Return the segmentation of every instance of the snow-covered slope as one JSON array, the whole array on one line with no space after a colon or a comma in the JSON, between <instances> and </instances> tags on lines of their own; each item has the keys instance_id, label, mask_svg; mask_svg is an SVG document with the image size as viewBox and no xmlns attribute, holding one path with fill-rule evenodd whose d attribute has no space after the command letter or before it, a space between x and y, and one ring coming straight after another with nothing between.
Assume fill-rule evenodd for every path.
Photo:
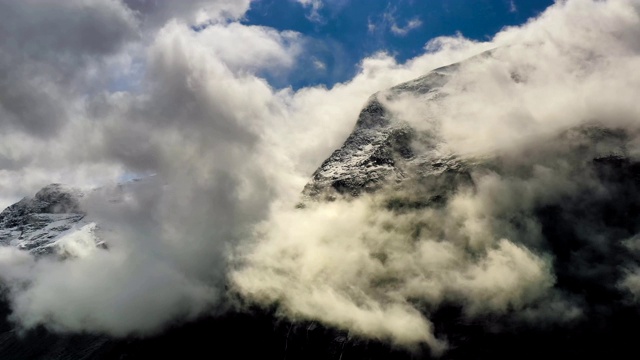
<instances>
[{"instance_id":1,"label":"snow-covered slope","mask_svg":"<svg viewBox=\"0 0 640 360\"><path fill-rule=\"evenodd\" d=\"M85 214L80 207L79 199L84 195L81 191L58 184L51 184L38 191L32 199L28 197L10 206L0 213L0 245L13 246L39 256L53 254L61 256L80 256L85 247L105 246L94 234L96 224L86 221Z\"/></svg>"},{"instance_id":2,"label":"snow-covered slope","mask_svg":"<svg viewBox=\"0 0 640 360\"><path fill-rule=\"evenodd\" d=\"M406 122L395 118L384 104L396 100L404 95L420 96L424 101L435 101L439 98L445 96L440 90L447 82L452 74L459 68L460 64L453 64L435 70L419 78L372 95L360 114L353 131L340 149L336 150L315 172L303 191L306 198L331 200L340 195L356 196L363 192L372 192L387 184L400 184L408 180L419 178L423 180L444 176L448 178L465 181L468 177L464 164L453 154L441 147L441 140L434 136L433 132L417 130ZM420 151L415 150L416 143L420 143Z\"/></svg>"}]
</instances>

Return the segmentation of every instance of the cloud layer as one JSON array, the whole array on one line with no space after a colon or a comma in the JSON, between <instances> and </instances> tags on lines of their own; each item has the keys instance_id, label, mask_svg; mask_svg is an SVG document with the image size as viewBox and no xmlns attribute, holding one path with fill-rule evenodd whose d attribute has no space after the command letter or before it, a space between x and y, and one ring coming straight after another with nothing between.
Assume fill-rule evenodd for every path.
<instances>
[{"instance_id":1,"label":"cloud layer","mask_svg":"<svg viewBox=\"0 0 640 360\"><path fill-rule=\"evenodd\" d=\"M106 190L90 192L84 205L110 248L63 262L32 258L16 250L0 248L0 270L12 303L14 321L27 328L42 324L54 330L100 332L118 336L155 333L169 324L216 310L225 300L227 287L256 304L279 304L282 314L296 320L317 320L358 334L409 346L425 342L435 353L444 349L447 341L436 335L429 314L448 304L460 305L468 318L497 314L532 322L576 320L589 309L557 289L558 270L553 248L536 210L585 193L597 193L608 183L581 165L583 160L614 154L623 146L625 156L637 160L636 124L640 111L634 96L640 87L640 7L632 0L560 2L523 26L505 29L486 44L455 37L429 41L423 54L401 65L384 52L363 60L357 76L331 88L276 89L257 74L287 72L308 44L300 34L238 23L250 5L248 1L192 1L180 6L165 2L95 0L52 5L46 10L34 2L0 2L0 54L0 182L5 203L55 181L90 187L133 174L156 174L147 181L126 187L116 194ZM441 91L445 96L437 102L406 96L386 105L396 117L423 131L435 131L449 151L484 164L472 173L475 188L458 190L444 206L399 214L381 205L394 192L294 209L310 173L345 140L368 97L373 93L491 49L490 55L467 61ZM562 131L593 122L625 130L630 136L623 141L601 141L574 160L572 151L581 144L581 132L567 134L566 146L554 147ZM630 261L615 291L638 295L638 270ZM536 150L542 138L550 144L545 153ZM624 242L633 250L632 233ZM304 1L313 10L318 2Z\"/></svg>"}]
</instances>

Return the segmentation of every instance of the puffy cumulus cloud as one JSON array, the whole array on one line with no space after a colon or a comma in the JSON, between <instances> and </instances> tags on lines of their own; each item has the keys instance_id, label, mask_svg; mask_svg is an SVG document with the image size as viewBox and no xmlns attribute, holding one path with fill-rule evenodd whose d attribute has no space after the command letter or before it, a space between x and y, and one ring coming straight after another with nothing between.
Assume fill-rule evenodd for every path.
<instances>
[{"instance_id":1,"label":"puffy cumulus cloud","mask_svg":"<svg viewBox=\"0 0 640 360\"><path fill-rule=\"evenodd\" d=\"M0 249L0 264L13 309L12 319L27 328L42 324L54 330L100 332L117 335L154 333L165 325L215 310L224 299L227 285L250 302L279 305L284 317L315 320L359 334L408 346L425 343L437 354L447 343L435 334L431 317L441 306L459 305L467 317L508 316L531 322L574 320L588 310L555 287L558 276L602 276L599 269L585 273L585 264L562 267L545 232L552 222L535 216L537 210L589 192L599 200L622 196L602 185L601 174L589 173L585 158L621 150L637 155L636 140L586 147L574 163L567 157L574 145L589 142L582 131L564 133L566 143L553 140L553 133L591 120L629 127L638 116L638 107L632 98L638 87L638 6L632 1L571 1L559 3L525 26L503 30L491 42L477 43L458 37L439 38L425 45L425 53L401 65L384 52L363 60L355 78L330 88L274 89L258 73L284 71L293 66L306 41L298 34L237 23L250 3L230 1L192 2L179 6L169 1L97 1L65 4L69 12L109 34L110 43L98 46L89 41L57 38L56 33L37 28L31 32L31 42L45 44L68 40L44 57L29 53L24 41L9 44L21 58L14 93L6 82L0 92L37 96L16 84L41 84L42 98L33 102L54 108L37 112L29 106L9 108L14 119L4 121L0 149L1 181L15 195L39 184L51 171L58 181L86 184L124 174L157 174L144 181L130 183L113 192L107 189L88 193L83 201L99 236L109 244L109 250L89 252L62 262L38 259L14 250ZM434 131L450 151L482 164L471 176L475 186L453 193L444 205L397 213L383 204L393 192L293 209L310 174L348 135L363 104L372 93L412 79L434 69L492 49L496 50L461 65L440 91L444 95L431 103L408 95L386 104L394 115L421 130ZM114 91L108 82L92 83L98 74L112 69L135 78L136 86ZM599 231L593 215L580 217L583 206L566 207L566 221ZM79 68L64 78L71 85L58 92L55 80L70 63ZM529 144L548 134L547 153L531 155ZM61 114L48 131L34 124L46 121L44 114ZM601 237L584 235L595 249L603 246ZM73 32L83 29L83 20L66 22ZM14 68L9 58L0 62L3 74ZM29 11L17 17L16 12L10 22L19 25ZM23 33L7 32L10 38L27 39ZM497 151L500 157L487 160L489 151Z\"/></svg>"},{"instance_id":2,"label":"puffy cumulus cloud","mask_svg":"<svg viewBox=\"0 0 640 360\"><path fill-rule=\"evenodd\" d=\"M0 99L0 122L2 127L0 157L2 168L0 182L10 184L2 194L2 204L7 205L53 181L90 187L116 179L125 169L107 156L91 150L90 143L100 143L104 125L98 121L92 104L116 90L135 91L143 83L147 68L146 47L157 31L167 20L187 21L189 25L205 21L218 31L206 30L213 52L216 45L229 47L229 41L217 41L224 38L239 45L245 43L262 49L254 52L256 62L241 58L227 59L230 67L254 69L261 64L271 64L278 69L290 63L295 54L280 46L282 42L295 43L295 35L287 33L280 36L266 29L236 28L247 33L232 38L221 24L239 18L248 8L250 2L232 1L196 1L179 5L169 1L134 1L93 0L89 1L70 1L63 4L28 1L20 2L0 1L1 14ZM199 13L206 14L207 21L194 18ZM232 54L224 49L218 49L216 53ZM87 149L79 153L78 148Z\"/></svg>"},{"instance_id":3,"label":"puffy cumulus cloud","mask_svg":"<svg viewBox=\"0 0 640 360\"><path fill-rule=\"evenodd\" d=\"M273 70L279 68L287 68L293 66L295 60L302 50L303 45L300 34L290 31L279 32L270 28L254 26L247 26L236 23L225 25L216 24L205 28L199 36L198 40L208 45L209 49L214 52L217 57L234 70Z\"/></svg>"}]
</instances>

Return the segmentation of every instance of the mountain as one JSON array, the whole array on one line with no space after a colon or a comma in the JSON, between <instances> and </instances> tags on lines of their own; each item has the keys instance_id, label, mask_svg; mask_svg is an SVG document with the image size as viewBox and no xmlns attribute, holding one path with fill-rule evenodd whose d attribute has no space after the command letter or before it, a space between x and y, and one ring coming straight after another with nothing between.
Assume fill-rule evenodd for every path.
<instances>
[{"instance_id":1,"label":"mountain","mask_svg":"<svg viewBox=\"0 0 640 360\"><path fill-rule=\"evenodd\" d=\"M456 274L450 279L481 288L479 296L459 287L444 296L445 300L434 304L418 295L408 295L406 301L420 309L422 314L433 322L436 336L447 339L450 347L443 358L502 358L517 357L536 358L550 353L577 356L605 357L607 349L626 359L623 349L632 349L634 342L624 330L639 320L637 273L640 257L637 252L640 229L640 162L635 154L638 133L636 124L605 118L594 118L564 122L561 113L556 122L563 126L550 126L544 131L510 141L508 145L483 152L457 152L440 130L443 119L433 118L427 113L418 114L422 126L397 116L397 107L407 95L414 101L438 104L441 100L459 95L444 89L461 68L482 58L473 58L465 62L437 69L424 76L373 95L366 104L348 138L315 172L303 191L304 199L299 208L328 201L351 201L364 195L373 195L374 204L395 220L413 219L412 228L406 231L415 241L452 242L465 255L455 261L479 262L479 270L492 274L475 284L468 273ZM484 258L501 245L505 238L548 263L548 289L537 293L524 303L519 296L505 306L495 305L503 295L513 296L531 277L523 277L511 285L508 272L517 272L517 263L493 272ZM398 296L408 281L419 282L432 275L427 271L410 280L394 277L399 265L389 268L390 275L378 283L374 280L362 290L374 295L386 291ZM511 80L516 84L527 83L527 73L511 72ZM386 259L398 254L376 253L383 267ZM393 232L398 225L391 220L381 231Z\"/></svg>"},{"instance_id":2,"label":"mountain","mask_svg":"<svg viewBox=\"0 0 640 360\"><path fill-rule=\"evenodd\" d=\"M447 82L452 74L460 67L459 63L439 68L417 79L396 86L391 89L372 95L358 117L354 129L340 149L336 150L313 174L310 182L305 186L303 193L307 198L331 200L340 195L356 196L362 193L374 192L389 183L399 184L418 175L422 179L438 177L466 177L465 172L453 154L444 151L438 147L440 141L430 133L416 130L409 124L394 117L383 103L391 102L407 94L418 96L427 101L435 100L444 95L440 90ZM419 142L421 146L419 152L414 145Z\"/></svg>"},{"instance_id":3,"label":"mountain","mask_svg":"<svg viewBox=\"0 0 640 360\"><path fill-rule=\"evenodd\" d=\"M105 247L106 245L94 236L94 243L82 244L83 240L73 235L79 232L93 233L96 224L85 221L86 214L81 209L79 200L84 195L81 191L58 184L51 184L38 191L33 198L25 198L3 210L0 214L0 246L14 246L38 256L54 254L62 256L73 255L74 250L79 246L92 246Z\"/></svg>"},{"instance_id":4,"label":"mountain","mask_svg":"<svg viewBox=\"0 0 640 360\"><path fill-rule=\"evenodd\" d=\"M389 104L409 94L425 101L437 101L448 95L441 90L463 65L453 64L433 71L419 78L373 95L362 110L349 137L314 173L302 193L301 209L310 203L352 199L371 194L379 196L385 209L396 214L418 214L425 209L444 209L457 194L468 193L475 197L487 186L483 179L500 179L500 186L487 196L502 207L489 214L496 235L513 239L533 252L547 256L554 275L551 296L536 300L532 305L510 304L505 311L468 316L462 303L450 300L424 311L434 325L436 335L448 339L450 349L441 357L445 359L515 358L537 358L551 355L625 358L634 347L634 332L626 330L640 320L640 311L620 284L639 259L629 248L640 231L640 201L640 163L629 153L634 137L632 130L607 125L606 120L577 124L523 143L516 148L500 149L488 154L459 154L451 150L442 136L431 129L418 128L396 117ZM22 337L16 334L10 321L0 324L0 358L54 358L141 358L171 355L175 356L232 354L236 357L323 359L410 359L431 357L428 350L397 348L379 339L369 339L327 326L317 320L286 320L275 306L271 308L230 309L186 324L178 324L161 334L146 338L115 339L97 335L58 335L39 328ZM92 244L77 244L77 233L93 233L97 226L80 207L81 192L53 183L0 213L0 244L24 249L38 256L72 256L77 246L107 247L95 236ZM415 233L432 231L433 224L417 222ZM469 258L480 257L483 253L469 244ZM567 303L576 304L582 316L573 316ZM389 279L383 286L397 286L402 280ZM0 309L4 318L10 313L6 304ZM520 76L513 76L513 81L524 81Z\"/></svg>"}]
</instances>

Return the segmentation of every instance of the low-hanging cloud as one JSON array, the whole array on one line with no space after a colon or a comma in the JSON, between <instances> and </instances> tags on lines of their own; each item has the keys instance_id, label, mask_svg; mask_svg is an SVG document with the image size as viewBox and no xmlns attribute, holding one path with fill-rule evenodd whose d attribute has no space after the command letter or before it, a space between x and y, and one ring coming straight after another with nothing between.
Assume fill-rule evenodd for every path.
<instances>
[{"instance_id":1,"label":"low-hanging cloud","mask_svg":"<svg viewBox=\"0 0 640 360\"><path fill-rule=\"evenodd\" d=\"M436 352L446 345L434 335L429 317L439 306L452 303L460 305L468 318L480 318L491 313L537 324L578 321L593 310L586 302L556 287L557 280L600 282L630 265L610 260L587 272L583 261L594 253L620 251L620 228L595 223L603 202L612 201L622 208L618 184L589 165L596 159L636 158L639 110L633 97L640 85L633 69L640 67L638 48L639 8L631 2L560 2L524 26L504 30L485 46L491 50L466 61L453 71L447 70L448 81L434 94L382 92L375 98L389 110L390 116L438 139L438 153L455 154L468 164L473 187L459 186L443 208L426 207L403 214L388 210L387 201L399 195L392 188L351 201L312 205L303 210L277 212L257 230L255 244L240 251L241 270L232 273L232 279L241 292L265 304L278 304L287 315L303 318L318 319L354 332L403 344L424 341ZM593 211L576 228L579 245L572 239L549 237L551 227L541 212L565 202L589 204ZM606 279L637 295L637 267L631 267L618 277ZM400 196L408 201L422 191L435 196L437 190L405 184ZM568 259L557 253L567 246L580 246L586 248ZM576 217L580 210L567 207L560 211ZM399 328L389 318L404 319L406 326ZM558 225L572 228L573 224Z\"/></svg>"},{"instance_id":2,"label":"low-hanging cloud","mask_svg":"<svg viewBox=\"0 0 640 360\"><path fill-rule=\"evenodd\" d=\"M609 195L605 181L584 164L587 160L618 153L637 160L637 126L640 110L633 96L640 87L636 69L640 66L640 9L634 1L570 1L559 3L521 27L503 29L492 41L480 43L457 37L435 39L425 46L425 53L401 65L384 52L363 60L355 78L329 88L276 89L257 74L289 70L304 51L305 39L297 33L244 25L239 22L250 2L192 1L184 8L165 2L96 0L62 14L102 9L92 16L112 16L115 21L93 21L90 25L110 40L96 49L94 42L73 41L62 34L35 31L27 38L49 49L39 58L18 42L0 46L25 55L15 82L0 83L0 93L20 97L24 102L56 109L4 108L0 153L0 181L9 197L32 192L47 182L60 181L88 186L128 174L156 174L116 190L87 191L83 204L97 229L80 236L101 236L110 249L79 253L63 262L36 258L19 251L0 247L0 275L12 304L12 320L27 328L44 325L54 330L100 332L118 336L155 333L171 323L216 310L225 302L227 287L253 304L279 305L281 314L295 320L315 320L356 333L410 347L424 342L436 353L446 348L446 339L436 335L430 314L449 303L460 306L468 319L496 314L534 323L576 321L590 310L557 287L558 265L537 210L589 193L605 200ZM386 98L384 90L379 96L394 117L421 131L434 131L445 150L482 165L469 172L474 184L457 189L443 206L399 212L384 206L389 197L415 195L413 189L390 189L356 199L307 204L305 209L294 208L311 173L348 136L364 102L373 93L489 50L486 54L464 62L439 91L444 95L433 102L412 94ZM593 123L627 130L626 138L589 147L590 138L570 129ZM637 295L637 272L630 261L613 287ZM105 68L114 83L129 78L122 90L91 81ZM33 11L22 11L13 21L19 25L34 21ZM72 91L55 92L58 76L64 76ZM8 73L14 61L0 59L0 71ZM53 113L49 131L38 125ZM39 93L27 91L35 83L44 84ZM583 153L574 159L573 150L583 144ZM18 30L10 28L2 33L18 37ZM544 140L545 152L535 149ZM599 239L588 239L595 249Z\"/></svg>"}]
</instances>

